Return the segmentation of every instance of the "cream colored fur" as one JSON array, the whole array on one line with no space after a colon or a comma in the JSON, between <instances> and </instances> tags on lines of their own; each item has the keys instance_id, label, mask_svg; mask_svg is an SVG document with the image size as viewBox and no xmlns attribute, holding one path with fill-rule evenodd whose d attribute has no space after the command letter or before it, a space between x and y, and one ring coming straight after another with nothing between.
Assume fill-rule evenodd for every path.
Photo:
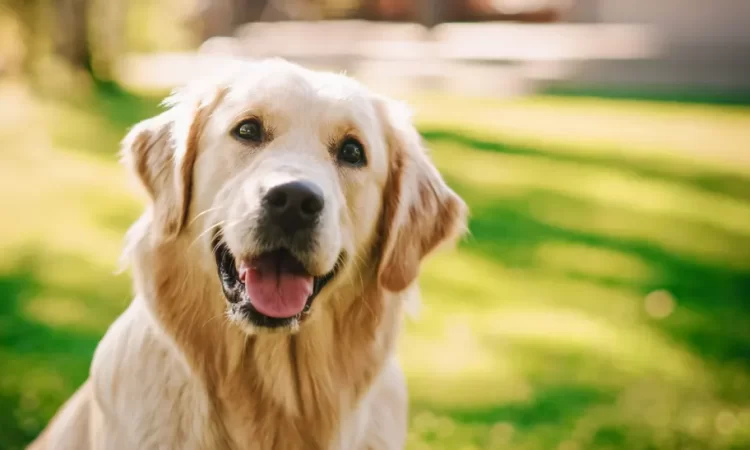
<instances>
[{"instance_id":1,"label":"cream colored fur","mask_svg":"<svg viewBox=\"0 0 750 450\"><path fill-rule=\"evenodd\" d=\"M126 251L133 273L136 298L110 328L95 351L89 381L68 401L30 449L183 449L328 449L387 450L404 448L407 430L407 390L394 351L405 304L415 294L419 264L436 246L459 235L465 226L466 206L445 184L422 149L418 136L401 107L342 76L309 71L277 59L255 63L239 62L220 77L192 85L172 97L165 112L136 126L123 143L124 159L151 197L149 208L129 232ZM294 329L273 333L254 328L228 313L211 252L210 230L222 223L233 253L253 251L253 189L273 177L294 177L302 173L325 189L327 209L318 237L321 245L311 264L326 272L341 250L352 256L342 270L314 301L310 318ZM272 125L273 140L262 147L247 149L227 134L232 125L249 114L262 116ZM330 143L354 133L366 146L368 167L342 170L330 157Z\"/></svg>"}]
</instances>

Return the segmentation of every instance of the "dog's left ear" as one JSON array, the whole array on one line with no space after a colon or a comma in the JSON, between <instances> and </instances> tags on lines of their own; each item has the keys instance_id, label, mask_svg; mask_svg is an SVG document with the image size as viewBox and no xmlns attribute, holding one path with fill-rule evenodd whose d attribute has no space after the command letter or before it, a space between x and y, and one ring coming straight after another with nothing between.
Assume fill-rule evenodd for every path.
<instances>
[{"instance_id":1,"label":"dog's left ear","mask_svg":"<svg viewBox=\"0 0 750 450\"><path fill-rule=\"evenodd\" d=\"M404 106L381 98L377 106L385 128L389 150L390 169L383 200L383 232L385 236L378 276L380 284L389 291L396 292L404 290L417 278L421 261L441 244L451 241L460 236L466 229L468 209L465 203L446 183L426 153L419 134L412 124L409 111Z\"/></svg>"}]
</instances>

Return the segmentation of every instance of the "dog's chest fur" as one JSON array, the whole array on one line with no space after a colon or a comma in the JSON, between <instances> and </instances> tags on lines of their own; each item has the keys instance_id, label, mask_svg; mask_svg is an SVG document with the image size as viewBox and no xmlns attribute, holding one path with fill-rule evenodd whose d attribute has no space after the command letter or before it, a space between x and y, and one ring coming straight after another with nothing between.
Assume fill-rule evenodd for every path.
<instances>
[{"instance_id":1,"label":"dog's chest fur","mask_svg":"<svg viewBox=\"0 0 750 450\"><path fill-rule=\"evenodd\" d=\"M361 362L381 369L378 374L344 372L332 357L328 373L319 372L319 360L327 356L316 353L299 339L279 340L259 340L249 346L244 360L229 363L264 366L267 370L258 370L254 377L245 379L249 371L240 367L215 386L206 386L204 379L196 376L166 335L156 329L140 299L136 299L129 309L112 327L99 346L92 369L92 377L97 407L104 425L100 438L105 448L165 448L198 449L339 449L360 447L368 432L367 422L371 420L377 403L369 393L376 384L372 378L385 372L388 377L392 369L389 365ZM313 362L308 358L316 358L315 367L300 367Z\"/></svg>"},{"instance_id":2,"label":"dog's chest fur","mask_svg":"<svg viewBox=\"0 0 750 450\"><path fill-rule=\"evenodd\" d=\"M401 411L391 411L381 405L371 405L371 392L386 369L398 328L400 308L393 304L386 308L381 294L358 299L345 308L327 308L296 335L265 334L248 337L208 307L213 286L187 292L173 270L161 277L159 260L151 260L153 283L141 284L139 291L159 301L135 300L129 309L112 327L98 349L92 372L97 403L104 418L106 448L122 443L122 448L161 448L168 442L170 448L193 449L236 449L261 450L353 448L362 446L369 431L366 422L383 422L389 415L401 419ZM384 418L373 420L374 412Z\"/></svg>"}]
</instances>

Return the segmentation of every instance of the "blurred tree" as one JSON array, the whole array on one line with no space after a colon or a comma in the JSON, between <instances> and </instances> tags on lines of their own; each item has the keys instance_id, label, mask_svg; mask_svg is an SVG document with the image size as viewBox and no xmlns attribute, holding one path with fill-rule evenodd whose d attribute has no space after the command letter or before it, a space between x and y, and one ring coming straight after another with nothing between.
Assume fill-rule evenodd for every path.
<instances>
[{"instance_id":1,"label":"blurred tree","mask_svg":"<svg viewBox=\"0 0 750 450\"><path fill-rule=\"evenodd\" d=\"M100 82L112 82L114 75L113 71L117 60L123 50L129 1L123 0L95 0L88 12L93 19L88 29L92 75Z\"/></svg>"},{"instance_id":2,"label":"blurred tree","mask_svg":"<svg viewBox=\"0 0 750 450\"><path fill-rule=\"evenodd\" d=\"M535 0L450 0L452 8L450 14L452 21L470 22L477 21L507 21L530 22L551 22L558 21L563 11L578 0L549 0L542 2Z\"/></svg>"},{"instance_id":3,"label":"blurred tree","mask_svg":"<svg viewBox=\"0 0 750 450\"><path fill-rule=\"evenodd\" d=\"M90 5L88 0L54 0L54 17L55 27L52 36L54 53L61 58L72 68L85 70L93 75L92 55L88 37L89 23L89 9Z\"/></svg>"},{"instance_id":4,"label":"blurred tree","mask_svg":"<svg viewBox=\"0 0 750 450\"><path fill-rule=\"evenodd\" d=\"M0 0L0 8L4 8L6 20L11 20L17 30L14 35L22 47L21 56L13 55L13 63L16 67L5 70L13 72L18 71L32 77L38 69L47 74L51 66L53 71L63 67L74 72L87 74L98 82L109 82L113 80L112 68L121 52L125 29L125 19L129 1L125 0ZM41 62L44 66L37 66Z\"/></svg>"},{"instance_id":5,"label":"blurred tree","mask_svg":"<svg viewBox=\"0 0 750 450\"><path fill-rule=\"evenodd\" d=\"M398 0L362 0L360 3L360 13L361 17L368 20L405 21L415 21L417 18L417 2L405 2Z\"/></svg>"},{"instance_id":6,"label":"blurred tree","mask_svg":"<svg viewBox=\"0 0 750 450\"><path fill-rule=\"evenodd\" d=\"M510 20L528 22L546 22L558 20L560 13L572 0L556 0L542 4L533 1L467 0L415 0L407 2L400 0L361 0L360 5L360 16L366 20L389 21L414 21L430 27L447 22L461 22Z\"/></svg>"},{"instance_id":7,"label":"blurred tree","mask_svg":"<svg viewBox=\"0 0 750 450\"><path fill-rule=\"evenodd\" d=\"M19 40L18 44L21 48L14 58L10 58L9 55L4 55L4 63L9 64L13 63L14 67L5 67L5 71L10 72L16 72L29 73L32 68L32 61L34 56L38 53L39 47L39 42L38 35L34 32L38 27L40 6L38 0L0 0L0 11L7 15L6 20L13 23L16 29L16 36L3 35L4 39L10 39L14 38ZM11 45L7 42L4 42L5 45ZM10 31L9 26L5 31Z\"/></svg>"},{"instance_id":8,"label":"blurred tree","mask_svg":"<svg viewBox=\"0 0 750 450\"><path fill-rule=\"evenodd\" d=\"M397 0L362 0L361 5L361 16L367 20L390 21L399 21L416 22L429 27L435 26L442 23L456 20L469 5L466 0L416 0L408 2Z\"/></svg>"},{"instance_id":9,"label":"blurred tree","mask_svg":"<svg viewBox=\"0 0 750 450\"><path fill-rule=\"evenodd\" d=\"M243 24L259 21L269 22L289 20L320 20L326 18L328 13L338 17L350 9L345 1L332 2L327 0L198 0L196 9L189 22L201 42L216 36L231 36L237 27Z\"/></svg>"},{"instance_id":10,"label":"blurred tree","mask_svg":"<svg viewBox=\"0 0 750 450\"><path fill-rule=\"evenodd\" d=\"M418 2L419 6L419 22L428 27L433 27L445 21L446 13L449 9L450 0L422 0Z\"/></svg>"},{"instance_id":11,"label":"blurred tree","mask_svg":"<svg viewBox=\"0 0 750 450\"><path fill-rule=\"evenodd\" d=\"M190 25L195 31L201 42L211 37L220 36L231 36L237 26L245 23L259 20L271 3L269 0L198 0L196 10L190 20Z\"/></svg>"}]
</instances>

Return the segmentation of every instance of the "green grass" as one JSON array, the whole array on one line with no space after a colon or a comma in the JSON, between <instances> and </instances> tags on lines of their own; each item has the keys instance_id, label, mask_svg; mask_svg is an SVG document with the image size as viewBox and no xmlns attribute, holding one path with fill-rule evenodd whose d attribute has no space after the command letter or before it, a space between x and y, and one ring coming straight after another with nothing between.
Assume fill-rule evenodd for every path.
<instances>
[{"instance_id":1,"label":"green grass","mask_svg":"<svg viewBox=\"0 0 750 450\"><path fill-rule=\"evenodd\" d=\"M412 415L409 449L750 449L750 162L750 108L599 99L537 97L511 101L416 98L417 119L443 175L472 206L471 235L457 250L436 255L423 270L423 306L419 320L408 323L399 351L410 384ZM0 86L0 205L5 217L0 223L0 432L0 448L18 448L30 440L85 377L96 342L129 300L131 283L126 275L114 276L123 232L143 207L116 160L117 143L128 126L154 112L156 101L113 92L66 101L40 99L16 86Z\"/></svg>"}]
</instances>

